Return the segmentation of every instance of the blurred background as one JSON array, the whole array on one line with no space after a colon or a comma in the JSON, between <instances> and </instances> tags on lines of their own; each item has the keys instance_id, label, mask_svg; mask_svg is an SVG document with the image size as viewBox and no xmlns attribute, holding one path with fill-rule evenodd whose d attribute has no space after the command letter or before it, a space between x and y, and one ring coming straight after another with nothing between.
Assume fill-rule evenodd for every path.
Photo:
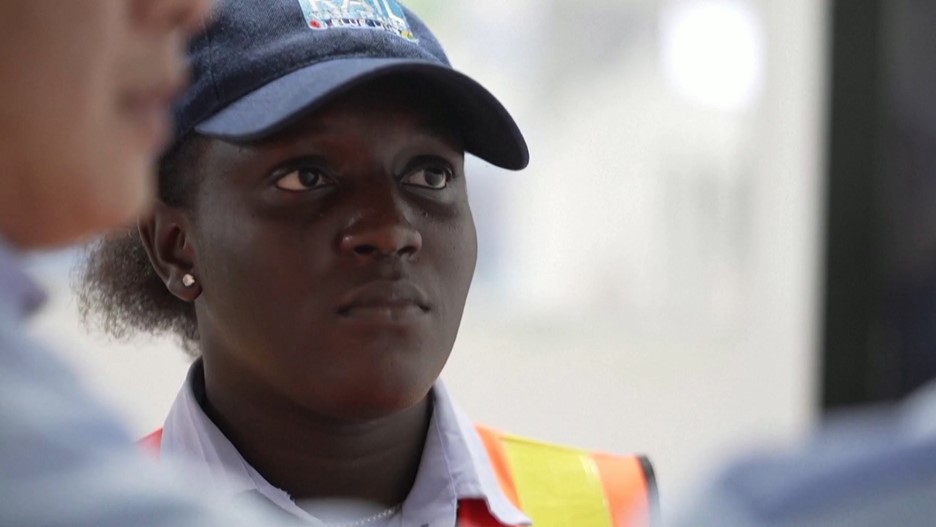
<instances>
[{"instance_id":1,"label":"blurred background","mask_svg":"<svg viewBox=\"0 0 936 527\"><path fill-rule=\"evenodd\" d=\"M468 178L481 246L479 266L459 338L444 377L461 406L478 421L524 435L596 449L649 454L655 464L665 509L712 465L757 443L789 441L808 430L821 414L822 282L825 209L831 9L818 0L411 0L407 3L435 29L456 67L473 75L502 99L524 129L532 150L532 164L522 173L507 173L472 159ZM77 251L35 257L31 267L55 294L35 328L38 335L63 346L93 388L107 394L139 435L159 427L183 379L189 359L168 338L115 342L82 329L69 285Z\"/></svg>"}]
</instances>

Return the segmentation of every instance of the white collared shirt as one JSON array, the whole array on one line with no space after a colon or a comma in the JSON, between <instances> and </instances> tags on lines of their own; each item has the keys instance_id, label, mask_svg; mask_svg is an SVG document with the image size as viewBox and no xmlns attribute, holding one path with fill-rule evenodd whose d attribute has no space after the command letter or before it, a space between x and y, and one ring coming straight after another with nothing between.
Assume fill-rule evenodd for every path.
<instances>
[{"instance_id":1,"label":"white collared shirt","mask_svg":"<svg viewBox=\"0 0 936 527\"><path fill-rule=\"evenodd\" d=\"M471 421L454 406L442 382L438 381L432 389L433 410L422 458L414 485L398 513L380 522L368 522L367 526L406 527L451 527L456 524L458 501L464 499L484 499L492 515L505 526L532 525L531 520L508 500L498 484L485 448ZM161 454L181 458L205 469L206 475L216 487L229 494L258 493L282 510L315 525L327 525L302 508L284 491L272 485L247 462L204 412L195 395L195 383L203 383L201 361L196 361L190 369L188 376L173 405L165 422L161 443ZM345 522L368 516L364 513L355 518L350 516Z\"/></svg>"}]
</instances>

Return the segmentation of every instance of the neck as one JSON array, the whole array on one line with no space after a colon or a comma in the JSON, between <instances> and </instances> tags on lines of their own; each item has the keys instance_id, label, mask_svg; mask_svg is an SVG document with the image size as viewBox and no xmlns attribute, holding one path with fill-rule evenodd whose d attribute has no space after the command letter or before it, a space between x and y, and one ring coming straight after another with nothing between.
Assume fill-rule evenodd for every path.
<instances>
[{"instance_id":1,"label":"neck","mask_svg":"<svg viewBox=\"0 0 936 527\"><path fill-rule=\"evenodd\" d=\"M29 234L29 219L39 223L41 219L37 219L30 213L28 207L31 196L25 195L22 180L25 176L20 173L21 169L10 162L14 157L0 147L0 177L3 177L4 184L0 186L0 234L11 244L20 248L28 248L32 245Z\"/></svg>"},{"instance_id":2,"label":"neck","mask_svg":"<svg viewBox=\"0 0 936 527\"><path fill-rule=\"evenodd\" d=\"M244 383L227 384L224 375L205 374L205 409L208 415L250 464L272 484L287 492L296 500L337 497L361 499L390 506L403 502L415 482L431 415L431 402L428 396L418 404L393 415L364 421L347 421L319 415L300 407L280 394L244 390Z\"/></svg>"},{"instance_id":3,"label":"neck","mask_svg":"<svg viewBox=\"0 0 936 527\"><path fill-rule=\"evenodd\" d=\"M0 187L0 235L10 244L22 250L49 249L72 243L78 243L87 230L83 218L76 219L69 208L70 202L51 200L42 183L35 183L42 177L24 165L14 162L23 155L11 154L0 145L0 179L3 183ZM54 181L45 181L44 185L55 185Z\"/></svg>"}]
</instances>

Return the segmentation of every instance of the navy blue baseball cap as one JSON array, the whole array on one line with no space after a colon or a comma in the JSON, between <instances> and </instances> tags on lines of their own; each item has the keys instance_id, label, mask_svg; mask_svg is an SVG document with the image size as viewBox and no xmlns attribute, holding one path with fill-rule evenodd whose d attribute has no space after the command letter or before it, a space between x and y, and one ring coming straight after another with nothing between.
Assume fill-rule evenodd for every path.
<instances>
[{"instance_id":1,"label":"navy blue baseball cap","mask_svg":"<svg viewBox=\"0 0 936 527\"><path fill-rule=\"evenodd\" d=\"M191 43L189 56L192 69L192 84L174 108L177 140L192 132L235 142L249 142L266 138L349 90L375 79L402 75L411 76L443 98L454 115L465 142L465 150L499 167L516 170L526 167L530 156L520 129L502 104L484 86L452 68L441 46L425 24L409 10L393 0L220 0L216 5L214 18Z\"/></svg>"}]
</instances>

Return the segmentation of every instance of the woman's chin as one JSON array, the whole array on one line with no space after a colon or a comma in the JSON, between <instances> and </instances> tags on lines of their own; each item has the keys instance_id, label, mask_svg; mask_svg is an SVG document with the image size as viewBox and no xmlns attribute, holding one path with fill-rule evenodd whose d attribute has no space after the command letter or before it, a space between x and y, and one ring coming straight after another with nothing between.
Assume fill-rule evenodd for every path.
<instances>
[{"instance_id":1,"label":"woman's chin","mask_svg":"<svg viewBox=\"0 0 936 527\"><path fill-rule=\"evenodd\" d=\"M368 386L369 389L349 393L334 402L330 407L330 411L335 418L354 421L363 421L387 418L413 408L423 402L432 386L430 385L414 391L413 385L395 386L377 384Z\"/></svg>"}]
</instances>

